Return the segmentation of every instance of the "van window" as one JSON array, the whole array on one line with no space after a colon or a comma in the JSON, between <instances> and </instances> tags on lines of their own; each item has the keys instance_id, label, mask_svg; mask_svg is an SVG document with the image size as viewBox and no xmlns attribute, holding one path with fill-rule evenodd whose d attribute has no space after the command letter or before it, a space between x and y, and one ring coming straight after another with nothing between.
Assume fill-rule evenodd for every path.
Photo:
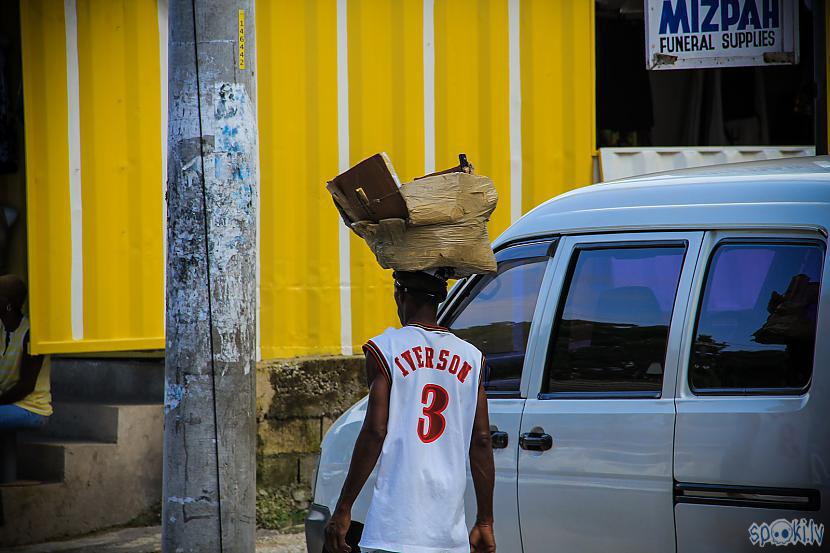
<instances>
[{"instance_id":1,"label":"van window","mask_svg":"<svg viewBox=\"0 0 830 553\"><path fill-rule=\"evenodd\" d=\"M538 256L516 258L516 253L522 253L520 245L509 254L501 252L498 273L480 278L445 323L454 334L478 347L485 355L487 366L485 370L485 387L488 392L515 393L519 391L522 370L531 323L547 262L547 243Z\"/></svg>"},{"instance_id":2,"label":"van window","mask_svg":"<svg viewBox=\"0 0 830 553\"><path fill-rule=\"evenodd\" d=\"M560 397L586 397L594 395L628 397L658 397L661 391L670 321L686 248L681 245L638 247L607 247L577 250L572 261L570 274L565 290L565 299L556 322L548 360L547 394Z\"/></svg>"},{"instance_id":3,"label":"van window","mask_svg":"<svg viewBox=\"0 0 830 553\"><path fill-rule=\"evenodd\" d=\"M823 248L817 244L767 243L726 243L717 247L712 256L699 311L689 370L690 388L697 393L723 393L727 394L801 392L808 385L812 372Z\"/></svg>"}]
</instances>

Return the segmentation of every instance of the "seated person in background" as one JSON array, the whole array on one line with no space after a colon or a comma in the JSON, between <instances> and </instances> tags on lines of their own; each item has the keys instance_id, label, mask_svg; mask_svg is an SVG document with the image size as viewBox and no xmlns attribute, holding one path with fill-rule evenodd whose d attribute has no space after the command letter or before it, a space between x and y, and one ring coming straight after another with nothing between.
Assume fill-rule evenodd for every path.
<instances>
[{"instance_id":1,"label":"seated person in background","mask_svg":"<svg viewBox=\"0 0 830 553\"><path fill-rule=\"evenodd\" d=\"M49 358L45 356L33 356L28 354L29 336L29 319L21 312L27 296L26 286L20 277L10 274L0 276L0 319L3 328L0 334L0 419L0 432L11 430L34 429L45 425L52 412L51 399Z\"/></svg>"}]
</instances>

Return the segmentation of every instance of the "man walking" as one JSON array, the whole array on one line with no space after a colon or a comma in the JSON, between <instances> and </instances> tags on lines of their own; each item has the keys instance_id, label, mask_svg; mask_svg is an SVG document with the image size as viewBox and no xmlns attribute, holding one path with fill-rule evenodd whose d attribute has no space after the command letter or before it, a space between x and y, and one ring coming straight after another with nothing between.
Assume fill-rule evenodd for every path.
<instances>
[{"instance_id":1,"label":"man walking","mask_svg":"<svg viewBox=\"0 0 830 553\"><path fill-rule=\"evenodd\" d=\"M424 272L397 272L393 274L395 281L395 299L402 328L387 330L364 345L369 393L367 413L355 446L349 470L335 510L326 528L326 548L331 553L347 553L352 550L344 541L351 522L351 508L376 463L380 459L378 475L360 543L361 551L403 553L441 553L494 552L492 499L494 482L494 471L487 405L482 379L484 360L480 350L437 325L437 308L447 295L446 281ZM468 537L465 522L466 457L469 457L478 510L475 524Z\"/></svg>"}]
</instances>

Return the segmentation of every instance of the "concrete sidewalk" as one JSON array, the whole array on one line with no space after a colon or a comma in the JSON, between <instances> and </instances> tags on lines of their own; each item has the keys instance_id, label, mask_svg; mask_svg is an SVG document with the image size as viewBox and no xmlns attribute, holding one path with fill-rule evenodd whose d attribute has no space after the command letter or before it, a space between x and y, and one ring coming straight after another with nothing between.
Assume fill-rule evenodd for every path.
<instances>
[{"instance_id":1,"label":"concrete sidewalk","mask_svg":"<svg viewBox=\"0 0 830 553\"><path fill-rule=\"evenodd\" d=\"M161 527L130 528L107 531L80 538L18 547L6 550L10 553L153 553L161 552ZM285 534L270 530L257 530L256 553L306 553L305 538L304 533Z\"/></svg>"}]
</instances>

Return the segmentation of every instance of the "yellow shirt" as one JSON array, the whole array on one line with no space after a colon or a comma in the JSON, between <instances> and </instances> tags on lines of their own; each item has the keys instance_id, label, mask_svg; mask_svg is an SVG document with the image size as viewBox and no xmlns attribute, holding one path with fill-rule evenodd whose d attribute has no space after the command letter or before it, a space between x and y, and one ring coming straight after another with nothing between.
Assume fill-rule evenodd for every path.
<instances>
[{"instance_id":1,"label":"yellow shirt","mask_svg":"<svg viewBox=\"0 0 830 553\"><path fill-rule=\"evenodd\" d=\"M24 316L18 326L10 335L8 345L5 344L5 330L0 326L0 350L3 354L0 358L0 392L7 390L17 383L20 377L20 369L23 353L23 342L29 330L29 319ZM34 390L26 397L14 404L39 415L48 416L52 414L50 383L50 356L45 356L37 378Z\"/></svg>"}]
</instances>

